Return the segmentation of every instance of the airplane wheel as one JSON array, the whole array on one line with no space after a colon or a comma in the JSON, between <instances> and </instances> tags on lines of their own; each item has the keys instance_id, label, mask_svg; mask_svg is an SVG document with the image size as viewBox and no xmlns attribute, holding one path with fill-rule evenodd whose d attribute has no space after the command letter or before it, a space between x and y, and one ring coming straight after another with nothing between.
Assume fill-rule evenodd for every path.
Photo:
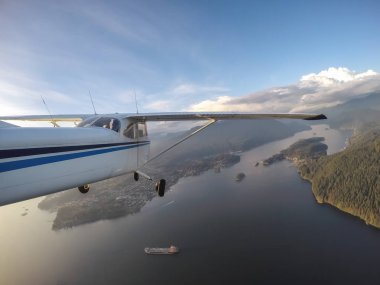
<instances>
[{"instance_id":1,"label":"airplane wheel","mask_svg":"<svg viewBox=\"0 0 380 285\"><path fill-rule=\"evenodd\" d=\"M166 180L164 179L160 179L156 184L156 191L157 191L159 196L162 197L164 196L165 190Z\"/></svg>"},{"instance_id":2,"label":"airplane wheel","mask_svg":"<svg viewBox=\"0 0 380 285\"><path fill-rule=\"evenodd\" d=\"M134 172L134 180L137 181L139 180L139 174L136 172Z\"/></svg>"},{"instance_id":3,"label":"airplane wheel","mask_svg":"<svg viewBox=\"0 0 380 285\"><path fill-rule=\"evenodd\" d=\"M90 189L90 186L88 184L84 184L86 185L80 186L79 185L78 189L82 194L86 194Z\"/></svg>"}]
</instances>

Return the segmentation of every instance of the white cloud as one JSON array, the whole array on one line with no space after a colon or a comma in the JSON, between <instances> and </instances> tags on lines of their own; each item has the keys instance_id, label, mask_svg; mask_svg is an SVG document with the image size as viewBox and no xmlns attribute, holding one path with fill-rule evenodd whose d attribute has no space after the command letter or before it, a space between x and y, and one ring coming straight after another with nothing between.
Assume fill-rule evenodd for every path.
<instances>
[{"instance_id":1,"label":"white cloud","mask_svg":"<svg viewBox=\"0 0 380 285\"><path fill-rule=\"evenodd\" d=\"M194 111L192 112L199 111L197 112L208 111L225 111L229 108L229 104L233 99L233 97L227 96L222 96L218 97L214 100L205 100L199 103L195 104L192 105L189 109L189 111Z\"/></svg>"},{"instance_id":2,"label":"white cloud","mask_svg":"<svg viewBox=\"0 0 380 285\"><path fill-rule=\"evenodd\" d=\"M228 95L228 89L222 86L214 85L202 85L183 83L155 94L148 94L141 90L136 89L138 104L140 112L185 111L233 111L266 113L271 112L309 112L343 103L351 99L360 97L372 92L380 91L380 75L374 71L356 72L343 67L337 68L332 67L317 73L313 73L302 76L297 83L285 86L281 86L253 93L246 96L236 97ZM65 109L72 108L73 113L92 112L90 101L87 97L83 96L86 101L73 99L73 96L69 96L56 90L44 82L31 77L26 74L12 72L8 70L7 72L0 72L0 115L47 114L46 109L41 100L41 94L46 101L52 113L60 113L57 109L61 107ZM94 103L99 113L116 112L135 112L134 89L116 92L114 97L100 97L93 94ZM200 98L210 98L205 101Z\"/></svg>"},{"instance_id":3,"label":"white cloud","mask_svg":"<svg viewBox=\"0 0 380 285\"><path fill-rule=\"evenodd\" d=\"M150 111L179 111L188 109L188 107L196 102L201 98L209 97L213 98L218 97L225 97L229 89L221 86L213 85L202 85L183 83L165 91L154 94L144 96L145 101L149 101L144 105L144 109L149 112Z\"/></svg>"},{"instance_id":4,"label":"white cloud","mask_svg":"<svg viewBox=\"0 0 380 285\"><path fill-rule=\"evenodd\" d=\"M314 73L308 74L301 77L300 84L304 86L312 86L327 87L344 83L357 80L363 79L372 76L377 74L373 70L369 70L365 72L361 73L357 73L348 69L349 68L342 67L334 68L336 67L331 67L326 70L319 72L318 74Z\"/></svg>"},{"instance_id":5,"label":"white cloud","mask_svg":"<svg viewBox=\"0 0 380 285\"><path fill-rule=\"evenodd\" d=\"M229 91L229 89L223 87L217 86L205 86L190 84L181 84L173 88L172 93L175 94L186 94L205 93L225 93Z\"/></svg>"},{"instance_id":6,"label":"white cloud","mask_svg":"<svg viewBox=\"0 0 380 285\"><path fill-rule=\"evenodd\" d=\"M359 73L344 67L331 67L318 73L313 73L302 76L299 82L287 86L277 87L262 91L256 92L246 96L236 97L221 96L212 100L205 100L190 106L189 111L229 111L270 112L306 112L329 107L346 102L351 99L365 96L370 92L380 91L380 74L372 70Z\"/></svg>"},{"instance_id":7,"label":"white cloud","mask_svg":"<svg viewBox=\"0 0 380 285\"><path fill-rule=\"evenodd\" d=\"M166 111L170 110L173 102L169 100L159 100L148 104L146 107L148 109L150 109L154 111Z\"/></svg>"},{"instance_id":8,"label":"white cloud","mask_svg":"<svg viewBox=\"0 0 380 285\"><path fill-rule=\"evenodd\" d=\"M178 86L173 89L173 93L178 94L189 94L194 93L196 89L194 85L187 84L183 84Z\"/></svg>"}]
</instances>

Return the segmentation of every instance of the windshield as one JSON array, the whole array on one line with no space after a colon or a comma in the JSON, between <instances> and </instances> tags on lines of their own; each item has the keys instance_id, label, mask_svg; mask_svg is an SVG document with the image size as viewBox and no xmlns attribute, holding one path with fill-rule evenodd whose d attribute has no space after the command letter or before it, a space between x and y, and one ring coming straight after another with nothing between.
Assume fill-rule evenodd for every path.
<instances>
[{"instance_id":1,"label":"windshield","mask_svg":"<svg viewBox=\"0 0 380 285\"><path fill-rule=\"evenodd\" d=\"M97 119L98 121L99 117L92 117L88 118L84 120L77 125L77 127L88 127L92 125L90 124L93 124Z\"/></svg>"},{"instance_id":2,"label":"windshield","mask_svg":"<svg viewBox=\"0 0 380 285\"><path fill-rule=\"evenodd\" d=\"M120 128L120 122L118 119L109 117L101 117L96 118L92 117L85 120L78 124L78 127L98 127L107 128L112 130L116 132L119 132Z\"/></svg>"}]
</instances>

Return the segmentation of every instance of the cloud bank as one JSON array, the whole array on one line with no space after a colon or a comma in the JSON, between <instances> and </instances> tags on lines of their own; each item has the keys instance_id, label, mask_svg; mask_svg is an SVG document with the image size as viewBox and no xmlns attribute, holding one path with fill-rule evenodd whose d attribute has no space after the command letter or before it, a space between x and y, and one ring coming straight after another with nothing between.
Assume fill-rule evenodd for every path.
<instances>
[{"instance_id":1,"label":"cloud bank","mask_svg":"<svg viewBox=\"0 0 380 285\"><path fill-rule=\"evenodd\" d=\"M184 82L174 85L160 92L153 94L146 93L140 89L131 89L113 95L112 100L102 100L95 95L94 100L98 112L135 112L135 93L138 100L139 111L146 112L179 111L236 111L265 113L276 112L280 113L293 112L309 112L341 104L355 98L359 98L373 92L380 92L380 74L372 70L361 72L356 72L344 67L332 67L317 73L312 73L301 76L298 82L285 86L276 87L239 97L234 97L229 95L231 91L223 85L208 84L204 85ZM75 99L71 96L56 90L46 82L37 80L25 74L7 71L0 71L0 115L47 114L41 99L41 95L45 98L52 112L56 115L58 108L69 108L77 113L92 112L88 96L84 95ZM62 113L70 113L69 110Z\"/></svg>"},{"instance_id":2,"label":"cloud bank","mask_svg":"<svg viewBox=\"0 0 380 285\"><path fill-rule=\"evenodd\" d=\"M150 101L144 106L147 111L186 111L183 106L190 106L203 98L212 97L217 97L219 96L224 97L229 91L229 89L222 86L216 85L203 85L188 83L183 83L175 85L175 86L157 94L145 95L146 99Z\"/></svg>"},{"instance_id":3,"label":"cloud bank","mask_svg":"<svg viewBox=\"0 0 380 285\"><path fill-rule=\"evenodd\" d=\"M331 67L318 73L313 73L302 76L297 83L286 86L277 87L253 93L243 97L220 96L213 100L205 100L190 106L189 111L227 111L258 112L262 113L275 112L307 112L325 108L341 104L355 98L360 98L372 92L380 91L380 74L372 70L359 73L344 67Z\"/></svg>"}]
</instances>

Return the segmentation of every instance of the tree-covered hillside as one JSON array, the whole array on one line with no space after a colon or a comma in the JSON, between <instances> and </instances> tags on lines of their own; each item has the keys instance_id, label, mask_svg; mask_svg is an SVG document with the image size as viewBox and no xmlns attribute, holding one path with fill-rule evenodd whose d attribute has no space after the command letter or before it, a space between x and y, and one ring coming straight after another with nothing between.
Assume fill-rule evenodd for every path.
<instances>
[{"instance_id":1,"label":"tree-covered hillside","mask_svg":"<svg viewBox=\"0 0 380 285\"><path fill-rule=\"evenodd\" d=\"M311 160L299 165L301 175L312 182L312 190L318 202L331 204L344 211L359 217L374 226L380 227L380 124L365 127L351 140L351 144L344 151L328 156L323 156L316 160Z\"/></svg>"}]
</instances>

